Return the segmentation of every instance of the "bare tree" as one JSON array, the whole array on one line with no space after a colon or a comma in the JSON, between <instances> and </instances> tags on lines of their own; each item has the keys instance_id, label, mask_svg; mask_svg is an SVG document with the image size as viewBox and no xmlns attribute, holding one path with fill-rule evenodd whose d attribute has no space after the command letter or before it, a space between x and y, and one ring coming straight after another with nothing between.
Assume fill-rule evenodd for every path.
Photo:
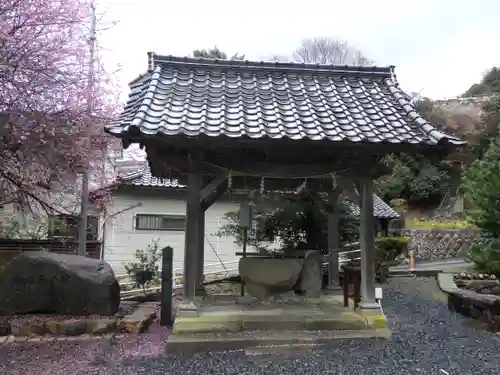
<instances>
[{"instance_id":1,"label":"bare tree","mask_svg":"<svg viewBox=\"0 0 500 375\"><path fill-rule=\"evenodd\" d=\"M291 62L294 60L288 56L284 55L275 54L267 58L266 57L266 61L277 62Z\"/></svg>"},{"instance_id":2,"label":"bare tree","mask_svg":"<svg viewBox=\"0 0 500 375\"><path fill-rule=\"evenodd\" d=\"M366 57L362 52L351 46L345 41L341 41L326 37L303 39L301 45L292 53L293 60L304 63L321 64L346 65L369 65L373 64L373 61Z\"/></svg>"}]
</instances>

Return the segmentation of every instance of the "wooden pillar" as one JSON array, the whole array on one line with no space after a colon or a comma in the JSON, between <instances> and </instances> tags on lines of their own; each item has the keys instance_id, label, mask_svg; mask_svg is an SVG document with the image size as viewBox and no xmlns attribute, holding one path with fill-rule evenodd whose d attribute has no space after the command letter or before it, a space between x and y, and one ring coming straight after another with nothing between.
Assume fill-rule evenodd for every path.
<instances>
[{"instance_id":1,"label":"wooden pillar","mask_svg":"<svg viewBox=\"0 0 500 375\"><path fill-rule=\"evenodd\" d=\"M389 219L385 218L381 218L383 219L380 219L380 224L382 236L387 237L389 236Z\"/></svg>"},{"instance_id":2,"label":"wooden pillar","mask_svg":"<svg viewBox=\"0 0 500 375\"><path fill-rule=\"evenodd\" d=\"M361 299L360 308L365 309L374 309L379 307L375 300L375 258L374 239L373 194L373 179L364 179L360 185L360 195L361 199L360 216L360 222L361 226L360 231L361 263Z\"/></svg>"},{"instance_id":3,"label":"wooden pillar","mask_svg":"<svg viewBox=\"0 0 500 375\"><path fill-rule=\"evenodd\" d=\"M198 244L199 240L199 214L200 208L201 180L200 176L194 173L188 174L187 189L186 217L185 238L184 263L183 286L183 298L178 308L178 316L191 316L197 314L197 307L194 302L195 296L197 274L198 270L197 265L198 252L199 248Z\"/></svg>"},{"instance_id":4,"label":"wooden pillar","mask_svg":"<svg viewBox=\"0 0 500 375\"><path fill-rule=\"evenodd\" d=\"M204 290L202 284L204 281L204 260L205 250L204 246L205 242L205 212L201 207L198 213L198 235L197 248L198 246L196 265L197 265L196 274L196 293L203 294Z\"/></svg>"},{"instance_id":5,"label":"wooden pillar","mask_svg":"<svg viewBox=\"0 0 500 375\"><path fill-rule=\"evenodd\" d=\"M342 191L341 187L333 185L333 189L329 194L326 209L328 214L327 218L328 242L328 284L327 288L331 290L340 289L339 282L339 269L338 256L340 245L340 241L339 224L341 216L339 201L340 202L342 195Z\"/></svg>"},{"instance_id":6,"label":"wooden pillar","mask_svg":"<svg viewBox=\"0 0 500 375\"><path fill-rule=\"evenodd\" d=\"M339 263L338 254L340 246L340 241L339 224L341 216L337 211L337 210L328 214L328 252L329 256L328 285L328 289L340 289L339 282Z\"/></svg>"}]
</instances>

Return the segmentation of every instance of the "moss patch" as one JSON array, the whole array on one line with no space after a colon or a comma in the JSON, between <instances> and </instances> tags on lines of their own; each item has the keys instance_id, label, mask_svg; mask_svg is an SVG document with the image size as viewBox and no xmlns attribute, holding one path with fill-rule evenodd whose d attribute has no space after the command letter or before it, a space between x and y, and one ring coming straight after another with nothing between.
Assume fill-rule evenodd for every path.
<instances>
[{"instance_id":1,"label":"moss patch","mask_svg":"<svg viewBox=\"0 0 500 375\"><path fill-rule=\"evenodd\" d=\"M472 224L464 220L448 220L444 221L432 220L406 219L406 227L409 229L467 229L465 228L475 229L476 227Z\"/></svg>"}]
</instances>

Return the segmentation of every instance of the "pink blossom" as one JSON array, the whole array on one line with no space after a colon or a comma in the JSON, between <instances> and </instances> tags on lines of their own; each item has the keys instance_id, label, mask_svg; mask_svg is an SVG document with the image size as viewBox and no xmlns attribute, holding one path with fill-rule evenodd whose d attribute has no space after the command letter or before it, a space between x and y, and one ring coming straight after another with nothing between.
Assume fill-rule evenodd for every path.
<instances>
[{"instance_id":1,"label":"pink blossom","mask_svg":"<svg viewBox=\"0 0 500 375\"><path fill-rule=\"evenodd\" d=\"M104 123L113 116L117 102L112 77L105 73L100 65L95 63L91 83L88 78L89 58L90 0L1 0L0 6L0 205L10 202L25 205L35 202L48 210L55 209L49 199L50 193L59 187L75 184L79 165L98 165L110 140L103 132ZM87 106L91 103L91 113Z\"/></svg>"}]
</instances>

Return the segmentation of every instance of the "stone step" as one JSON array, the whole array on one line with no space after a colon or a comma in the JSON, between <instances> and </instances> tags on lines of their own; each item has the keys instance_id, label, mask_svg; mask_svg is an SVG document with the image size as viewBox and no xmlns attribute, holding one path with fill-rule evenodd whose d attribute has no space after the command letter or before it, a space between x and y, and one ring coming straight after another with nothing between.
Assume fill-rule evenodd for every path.
<instances>
[{"instance_id":1,"label":"stone step","mask_svg":"<svg viewBox=\"0 0 500 375\"><path fill-rule=\"evenodd\" d=\"M275 351L277 346L281 350L297 348L310 348L315 346L328 344L340 340L390 339L391 335L391 331L386 328L381 329L330 331L255 331L196 334L171 334L166 343L166 353L189 354L200 352L213 351L246 350L247 354L252 355L261 355Z\"/></svg>"},{"instance_id":2,"label":"stone step","mask_svg":"<svg viewBox=\"0 0 500 375\"><path fill-rule=\"evenodd\" d=\"M373 323L363 316L352 312L340 312L328 314L316 314L311 311L307 311L297 314L286 313L282 310L276 309L276 310L252 312L249 311L243 314L229 314L203 315L196 317L180 317L176 318L173 329L174 334L178 334L250 331L271 330L301 331L306 330L360 330L372 328Z\"/></svg>"}]
</instances>

